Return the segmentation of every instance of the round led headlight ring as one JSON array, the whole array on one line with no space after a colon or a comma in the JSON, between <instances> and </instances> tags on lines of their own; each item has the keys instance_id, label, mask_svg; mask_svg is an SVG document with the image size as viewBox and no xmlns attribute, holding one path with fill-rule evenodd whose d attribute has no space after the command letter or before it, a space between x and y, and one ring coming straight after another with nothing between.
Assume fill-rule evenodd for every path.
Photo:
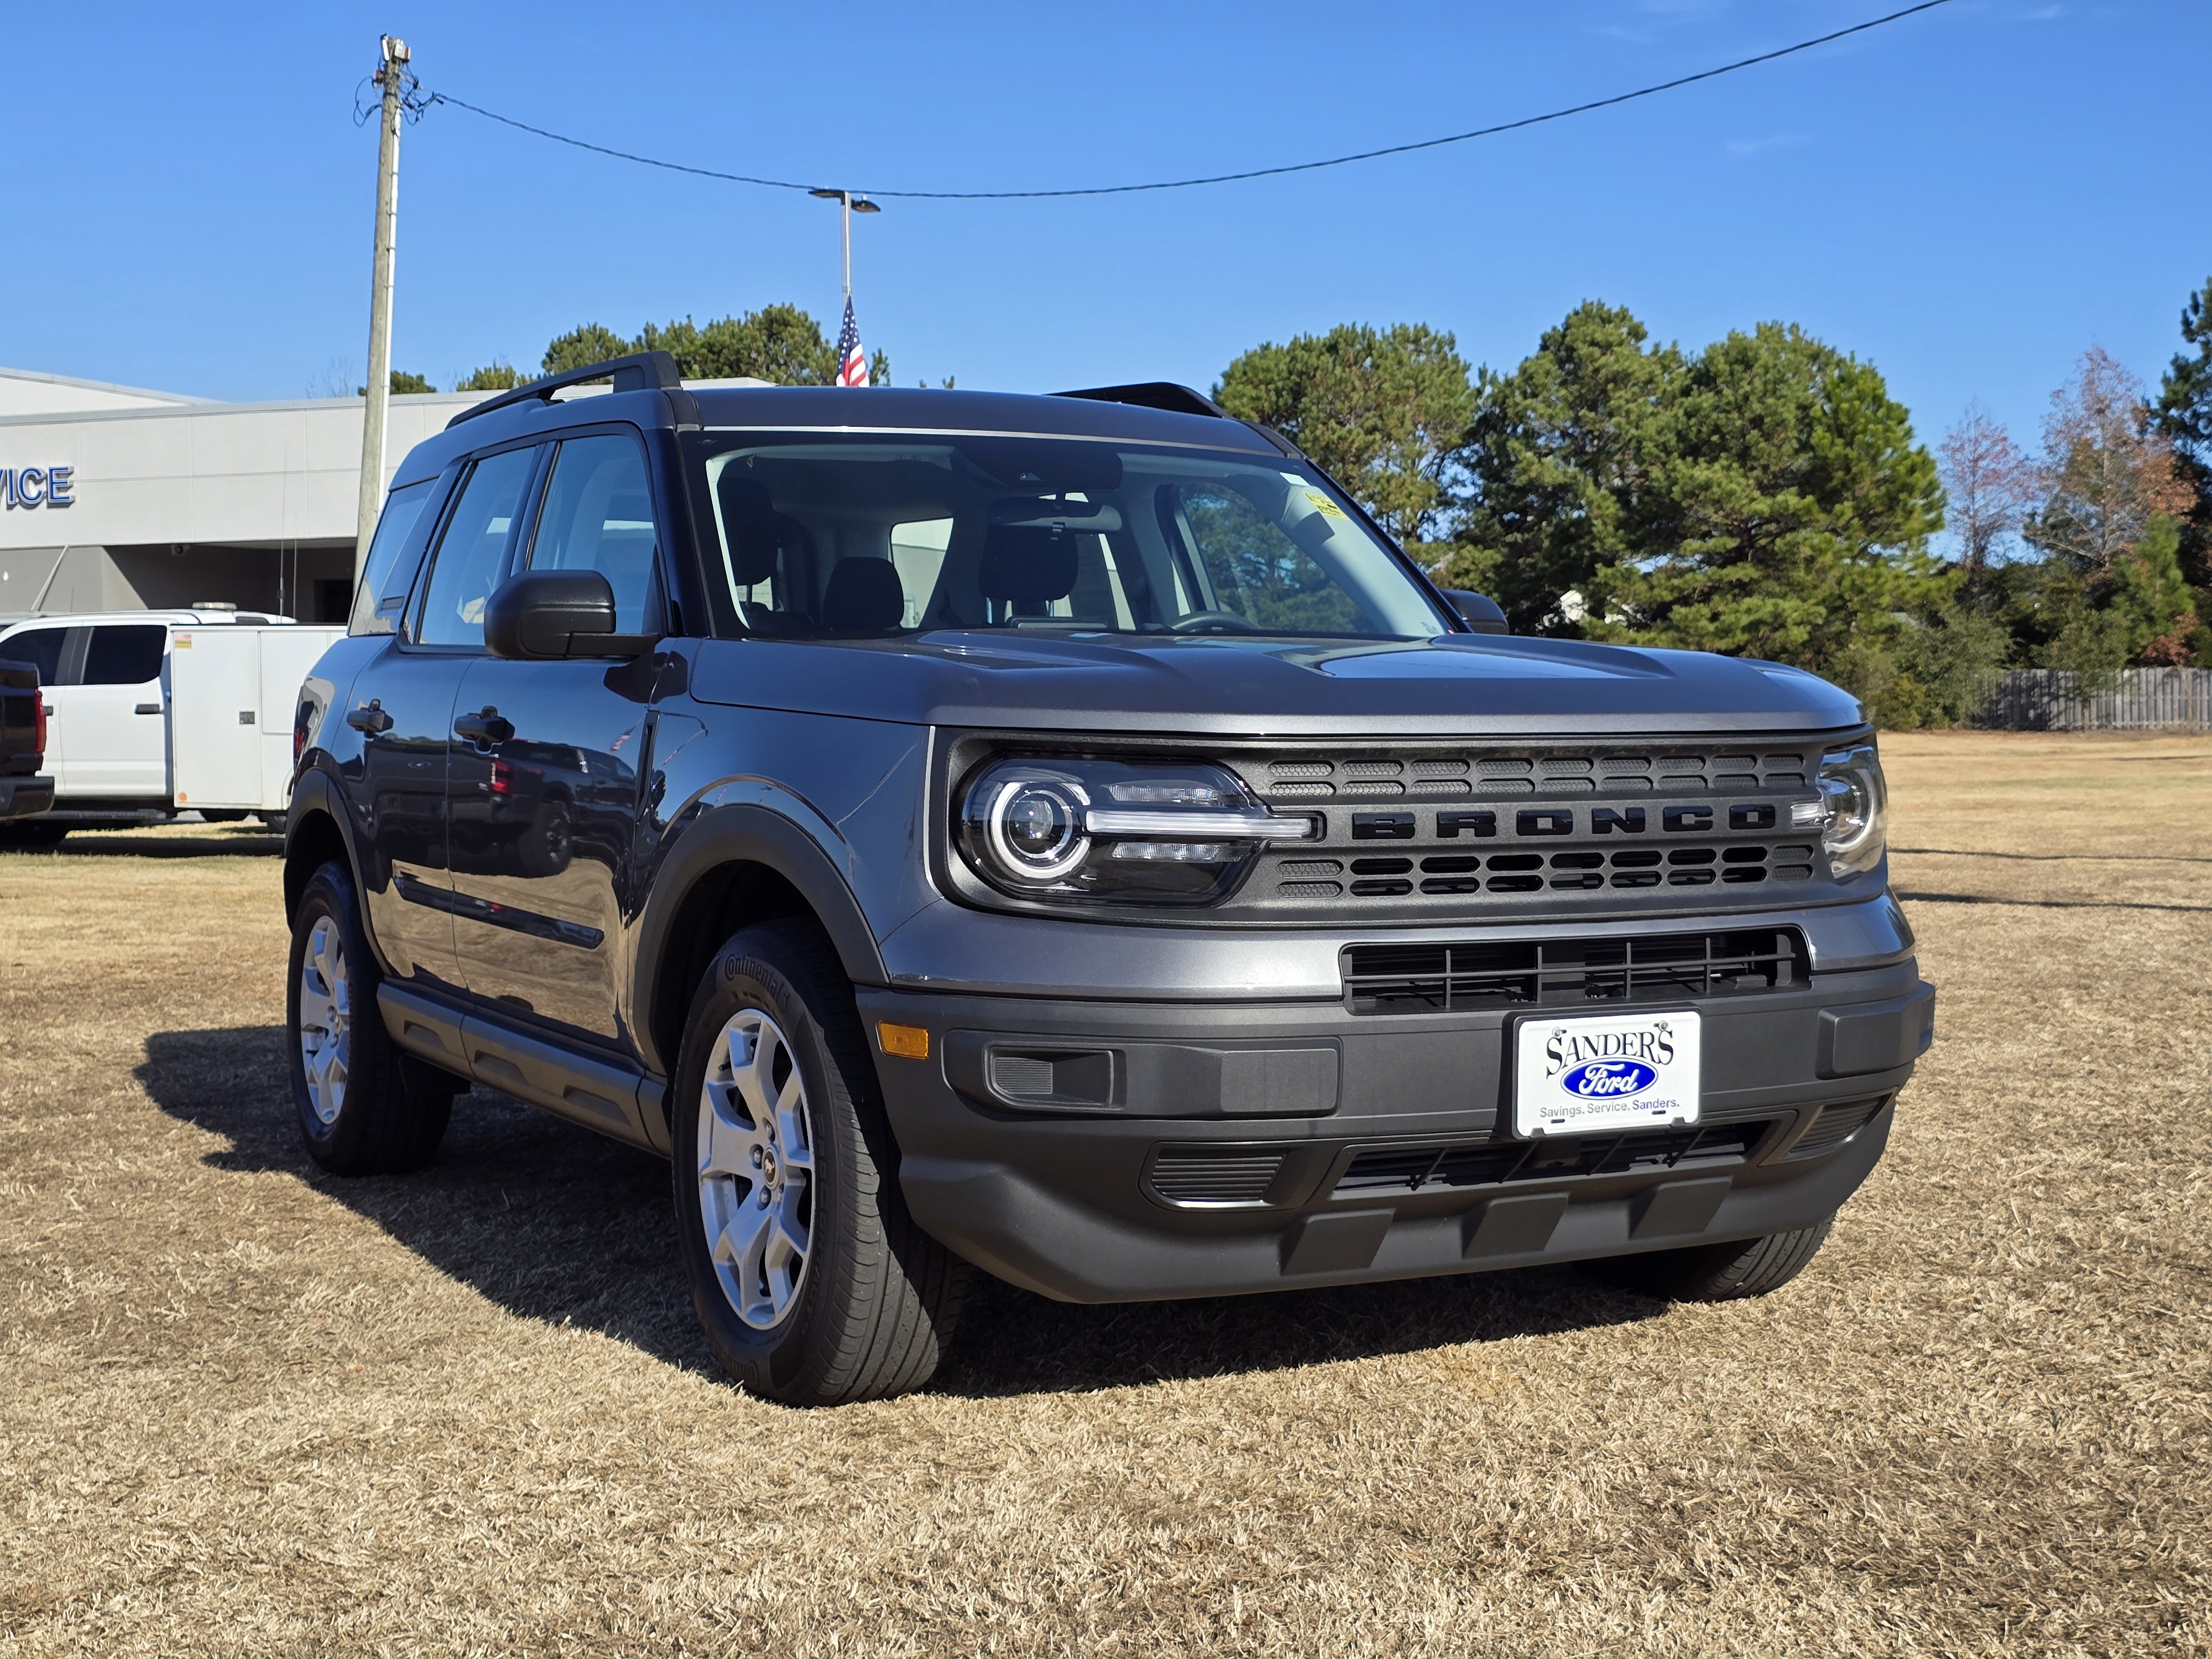
<instances>
[{"instance_id":1,"label":"round led headlight ring","mask_svg":"<svg viewBox=\"0 0 2212 1659\"><path fill-rule=\"evenodd\" d=\"M1089 803L1086 793L1070 781L1032 775L1009 779L996 788L987 810L986 831L990 848L1009 874L1039 882L1057 881L1082 862L1090 848L1083 826L1083 814Z\"/></svg>"}]
</instances>

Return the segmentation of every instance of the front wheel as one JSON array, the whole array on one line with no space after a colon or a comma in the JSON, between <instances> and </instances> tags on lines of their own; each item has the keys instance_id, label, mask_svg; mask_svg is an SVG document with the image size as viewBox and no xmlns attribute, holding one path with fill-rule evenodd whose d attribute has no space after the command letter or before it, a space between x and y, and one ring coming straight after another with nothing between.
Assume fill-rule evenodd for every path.
<instances>
[{"instance_id":1,"label":"front wheel","mask_svg":"<svg viewBox=\"0 0 2212 1659\"><path fill-rule=\"evenodd\" d=\"M331 1173L346 1176L410 1171L430 1163L446 1131L453 1096L464 1084L397 1048L385 1026L375 994L380 975L365 934L351 881L344 866L334 860L323 866L308 882L295 914L288 981L289 1060L295 1112L311 1158Z\"/></svg>"},{"instance_id":2,"label":"front wheel","mask_svg":"<svg viewBox=\"0 0 2212 1659\"><path fill-rule=\"evenodd\" d=\"M788 921L760 925L736 934L709 966L690 1009L672 1102L673 1178L678 1249L707 1340L722 1369L753 1392L791 1405L817 1406L887 1396L921 1386L934 1373L957 1322L968 1268L912 1222L897 1187L897 1160L849 983L817 928Z\"/></svg>"},{"instance_id":3,"label":"front wheel","mask_svg":"<svg viewBox=\"0 0 2212 1659\"><path fill-rule=\"evenodd\" d=\"M1591 1264L1600 1275L1625 1287L1680 1301L1716 1302L1760 1296L1782 1287L1806 1267L1827 1238L1834 1220L1832 1214L1808 1228L1751 1239L1612 1259Z\"/></svg>"}]
</instances>

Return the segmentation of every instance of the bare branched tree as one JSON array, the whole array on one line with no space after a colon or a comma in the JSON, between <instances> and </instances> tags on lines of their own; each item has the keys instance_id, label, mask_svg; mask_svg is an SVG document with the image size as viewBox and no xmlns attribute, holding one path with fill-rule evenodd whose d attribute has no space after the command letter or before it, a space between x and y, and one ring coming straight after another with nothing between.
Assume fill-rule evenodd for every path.
<instances>
[{"instance_id":1,"label":"bare branched tree","mask_svg":"<svg viewBox=\"0 0 2212 1659\"><path fill-rule=\"evenodd\" d=\"M1976 403L1971 403L1960 421L1946 435L1938 449L1939 472L1947 494L1947 518L1962 541L1962 566L1971 579L1980 576L2002 538L2021 530L2042 495L2042 476L2034 461L2018 448L2007 430Z\"/></svg>"},{"instance_id":2,"label":"bare branched tree","mask_svg":"<svg viewBox=\"0 0 2212 1659\"><path fill-rule=\"evenodd\" d=\"M2083 355L2076 378L2054 394L2045 428L2045 464L2049 481L2048 495L2027 526L2030 538L2047 552L2068 558L2087 576L2109 577L2117 559L2141 542L2154 516L2185 517L2194 496L2179 465L2172 441L2154 429L2142 382L2100 347Z\"/></svg>"}]
</instances>

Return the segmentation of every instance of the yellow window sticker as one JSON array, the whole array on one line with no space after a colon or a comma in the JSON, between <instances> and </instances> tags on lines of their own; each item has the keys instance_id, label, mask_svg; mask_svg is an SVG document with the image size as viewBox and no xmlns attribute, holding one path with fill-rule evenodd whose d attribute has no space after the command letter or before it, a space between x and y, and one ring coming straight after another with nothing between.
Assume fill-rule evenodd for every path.
<instances>
[{"instance_id":1,"label":"yellow window sticker","mask_svg":"<svg viewBox=\"0 0 2212 1659\"><path fill-rule=\"evenodd\" d=\"M1318 513L1331 518L1342 519L1346 515L1334 502L1322 494L1310 489L1305 491L1306 498Z\"/></svg>"}]
</instances>

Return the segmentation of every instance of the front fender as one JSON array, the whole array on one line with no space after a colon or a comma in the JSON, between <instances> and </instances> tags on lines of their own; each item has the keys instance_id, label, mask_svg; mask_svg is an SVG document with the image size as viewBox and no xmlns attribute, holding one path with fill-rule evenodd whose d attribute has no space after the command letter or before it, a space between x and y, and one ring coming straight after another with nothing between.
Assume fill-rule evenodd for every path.
<instances>
[{"instance_id":1,"label":"front fender","mask_svg":"<svg viewBox=\"0 0 2212 1659\"><path fill-rule=\"evenodd\" d=\"M833 860L802 827L767 806L741 801L709 807L683 829L653 876L650 896L637 927L634 989L635 1030L647 1065L665 1077L672 1073L675 1055L660 1055L653 1012L659 1007L672 939L695 888L714 869L734 863L758 864L781 877L805 899L822 923L848 978L857 985L884 987L889 980L874 934L855 896Z\"/></svg>"}]
</instances>

